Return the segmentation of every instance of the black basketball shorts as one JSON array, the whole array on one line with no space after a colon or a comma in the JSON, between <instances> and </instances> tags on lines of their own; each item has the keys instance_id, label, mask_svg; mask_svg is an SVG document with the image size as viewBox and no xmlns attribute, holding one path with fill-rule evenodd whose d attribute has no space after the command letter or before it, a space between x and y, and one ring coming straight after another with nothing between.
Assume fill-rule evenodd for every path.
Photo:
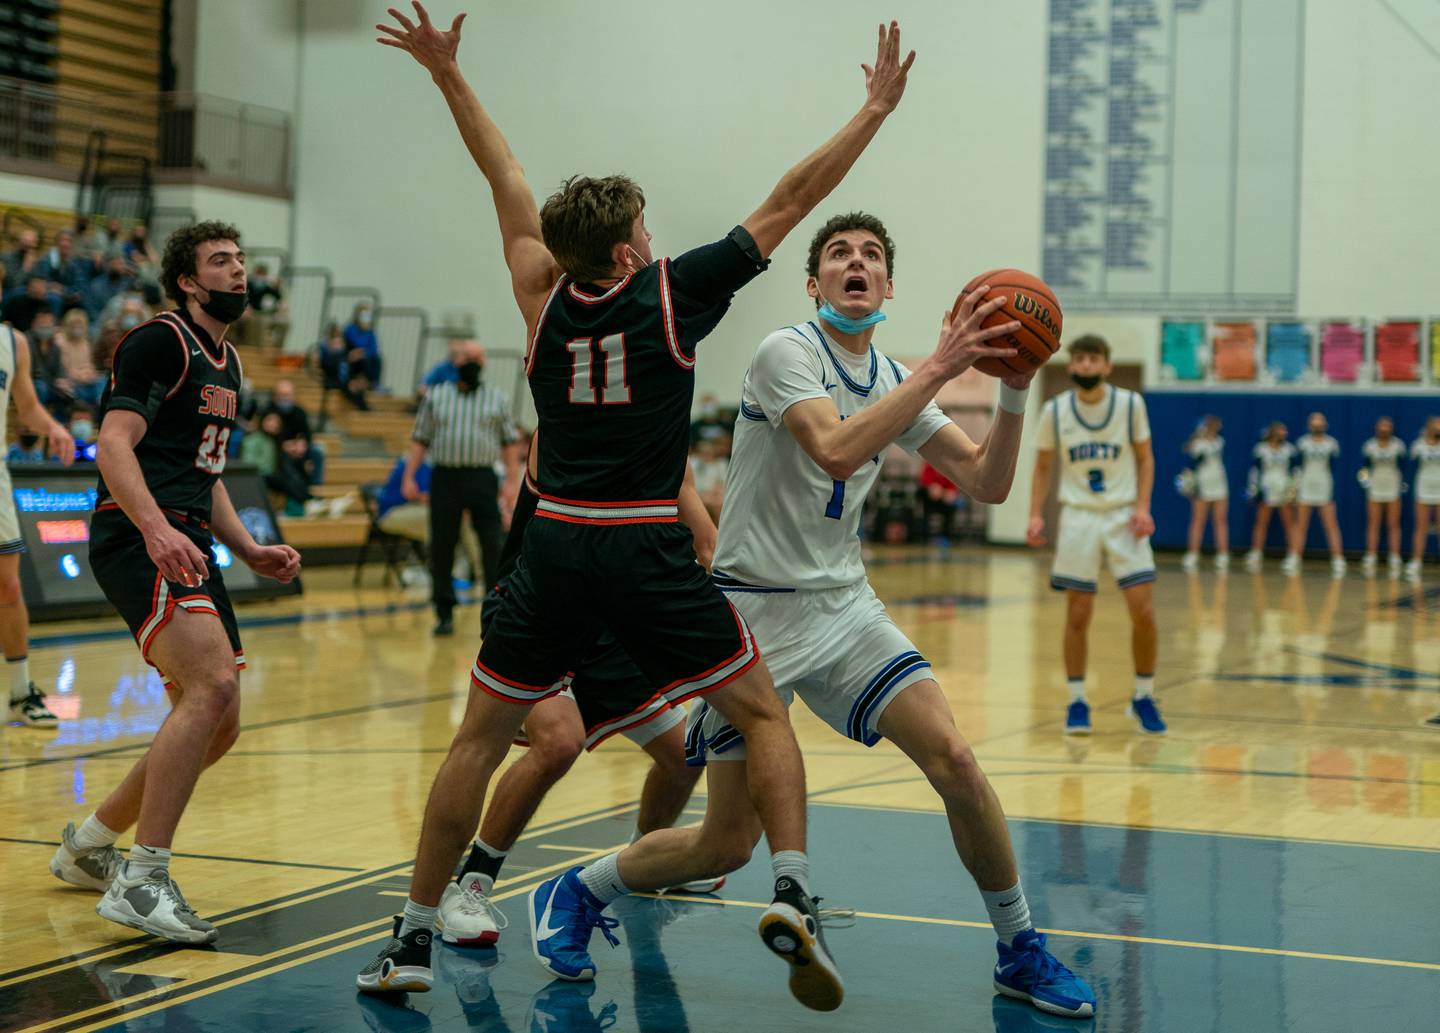
<instances>
[{"instance_id":1,"label":"black basketball shorts","mask_svg":"<svg viewBox=\"0 0 1440 1033\"><path fill-rule=\"evenodd\" d=\"M246 665L234 609L211 551L213 540L206 525L196 520L166 511L171 526L183 533L208 556L208 579L196 588L165 580L150 558L140 531L118 507L98 509L92 516L89 559L97 584L131 629L145 661L155 667L148 654L155 636L169 623L177 609L218 617L233 648L237 669ZM161 670L162 679L168 684L169 680Z\"/></svg>"},{"instance_id":2,"label":"black basketball shorts","mask_svg":"<svg viewBox=\"0 0 1440 1033\"><path fill-rule=\"evenodd\" d=\"M603 633L609 632L649 689L643 704L673 706L726 685L758 663L761 655L748 626L695 560L691 532L678 522L590 526L537 517L527 528L520 560L497 600L472 675L474 683L493 696L520 704L533 704L570 688L581 705L599 706L609 713L634 713L636 698L625 679L583 677L584 669Z\"/></svg>"},{"instance_id":3,"label":"black basketball shorts","mask_svg":"<svg viewBox=\"0 0 1440 1033\"><path fill-rule=\"evenodd\" d=\"M641 747L684 721L684 709L671 706L665 698L656 694L649 681L608 631L604 630L573 673L568 688L562 692L574 701L586 732L585 747L591 751L614 734L621 733ZM482 635L487 635L508 581L503 579L484 599L481 614ZM516 745L529 746L529 741L523 727L514 740Z\"/></svg>"}]
</instances>

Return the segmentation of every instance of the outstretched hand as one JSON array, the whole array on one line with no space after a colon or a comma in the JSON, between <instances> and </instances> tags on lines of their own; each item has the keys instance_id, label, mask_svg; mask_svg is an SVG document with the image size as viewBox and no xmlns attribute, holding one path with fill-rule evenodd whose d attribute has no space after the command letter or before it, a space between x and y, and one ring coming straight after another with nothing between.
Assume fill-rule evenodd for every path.
<instances>
[{"instance_id":1,"label":"outstretched hand","mask_svg":"<svg viewBox=\"0 0 1440 1033\"><path fill-rule=\"evenodd\" d=\"M1004 295L985 298L990 288L983 285L976 289L960 295L950 311L943 316L940 338L930 361L934 362L947 379L953 379L984 358L1009 358L1016 354L1015 348L991 346L988 342L1012 333L1020 328L1018 321L1009 321L992 327L983 327L985 320L1003 307L1007 300Z\"/></svg>"},{"instance_id":2,"label":"outstretched hand","mask_svg":"<svg viewBox=\"0 0 1440 1033\"><path fill-rule=\"evenodd\" d=\"M402 28L379 23L374 27L383 35L376 38L378 43L406 51L434 75L456 60L462 24L466 16L463 12L456 16L449 31L441 31L433 25L426 10L418 0L411 0L420 24L415 24L396 8L389 8L388 13Z\"/></svg>"},{"instance_id":3,"label":"outstretched hand","mask_svg":"<svg viewBox=\"0 0 1440 1033\"><path fill-rule=\"evenodd\" d=\"M867 104L875 106L887 114L893 111L898 104L904 92L908 72L915 60L915 52L911 50L902 65L899 59L900 49L900 29L897 22L893 21L887 26L880 24L876 60L874 66L861 64L866 76Z\"/></svg>"}]
</instances>

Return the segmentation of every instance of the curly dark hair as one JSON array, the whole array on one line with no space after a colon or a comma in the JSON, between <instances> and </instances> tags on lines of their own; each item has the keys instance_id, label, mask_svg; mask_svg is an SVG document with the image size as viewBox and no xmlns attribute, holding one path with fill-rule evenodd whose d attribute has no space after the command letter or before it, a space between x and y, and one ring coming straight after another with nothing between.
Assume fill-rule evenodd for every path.
<instances>
[{"instance_id":1,"label":"curly dark hair","mask_svg":"<svg viewBox=\"0 0 1440 1033\"><path fill-rule=\"evenodd\" d=\"M240 232L234 225L212 220L180 228L173 232L166 241L161 264L161 282L167 295L178 305L184 306L186 296L178 283L179 276L197 276L197 246L208 241L224 240L240 242Z\"/></svg>"},{"instance_id":2,"label":"curly dark hair","mask_svg":"<svg viewBox=\"0 0 1440 1033\"><path fill-rule=\"evenodd\" d=\"M544 242L561 269L578 282L592 282L610 277L614 268L612 254L614 245L631 239L634 221L645 207L644 193L634 181L622 174L599 178L575 176L563 182L560 189L545 200L539 212Z\"/></svg>"},{"instance_id":3,"label":"curly dark hair","mask_svg":"<svg viewBox=\"0 0 1440 1033\"><path fill-rule=\"evenodd\" d=\"M893 280L895 253L895 244L881 220L867 213L859 211L833 216L817 230L811 241L806 266L807 276L817 277L821 253L826 243L837 234L850 230L865 230L874 235L883 245L887 276Z\"/></svg>"}]
</instances>

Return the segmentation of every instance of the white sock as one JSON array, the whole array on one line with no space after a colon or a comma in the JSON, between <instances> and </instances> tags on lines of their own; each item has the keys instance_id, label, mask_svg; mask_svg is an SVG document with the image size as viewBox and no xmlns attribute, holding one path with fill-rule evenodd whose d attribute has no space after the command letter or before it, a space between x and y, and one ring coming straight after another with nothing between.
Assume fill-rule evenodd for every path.
<instances>
[{"instance_id":1,"label":"white sock","mask_svg":"<svg viewBox=\"0 0 1440 1033\"><path fill-rule=\"evenodd\" d=\"M118 837L118 833L110 829L99 820L96 814L92 813L82 823L77 829L73 838L76 847L87 850L94 849L114 844Z\"/></svg>"},{"instance_id":2,"label":"white sock","mask_svg":"<svg viewBox=\"0 0 1440 1033\"><path fill-rule=\"evenodd\" d=\"M1078 678L1067 678L1067 686L1071 702L1083 702L1086 698L1085 679L1083 676Z\"/></svg>"},{"instance_id":3,"label":"white sock","mask_svg":"<svg viewBox=\"0 0 1440 1033\"><path fill-rule=\"evenodd\" d=\"M1153 697L1154 685L1154 675L1141 675L1137 673L1135 679L1134 698L1137 699Z\"/></svg>"},{"instance_id":4,"label":"white sock","mask_svg":"<svg viewBox=\"0 0 1440 1033\"><path fill-rule=\"evenodd\" d=\"M614 852L582 869L578 878L602 905L606 905L622 896L628 895L631 891L623 882L618 871L618 862L619 852Z\"/></svg>"},{"instance_id":5,"label":"white sock","mask_svg":"<svg viewBox=\"0 0 1440 1033\"><path fill-rule=\"evenodd\" d=\"M810 896L809 881L809 865L807 853L800 851L788 850L771 853L772 869L775 879L788 878L795 882L806 896Z\"/></svg>"},{"instance_id":6,"label":"white sock","mask_svg":"<svg viewBox=\"0 0 1440 1033\"><path fill-rule=\"evenodd\" d=\"M132 881L145 878L154 870L168 870L171 858L171 850L167 848L153 848L137 844L130 849L125 863L124 874L127 879Z\"/></svg>"},{"instance_id":7,"label":"white sock","mask_svg":"<svg viewBox=\"0 0 1440 1033\"><path fill-rule=\"evenodd\" d=\"M998 939L1009 945L1018 934L1033 928L1027 900L1018 881L1014 887L1001 891L980 891Z\"/></svg>"},{"instance_id":8,"label":"white sock","mask_svg":"<svg viewBox=\"0 0 1440 1033\"><path fill-rule=\"evenodd\" d=\"M14 704L24 699L29 695L30 677L27 655L13 659L7 658L6 663L10 673L11 682L10 689L10 702Z\"/></svg>"},{"instance_id":9,"label":"white sock","mask_svg":"<svg viewBox=\"0 0 1440 1033\"><path fill-rule=\"evenodd\" d=\"M433 932L437 908L432 906L425 906L407 898L403 914L401 928L399 934L401 938L418 929Z\"/></svg>"}]
</instances>

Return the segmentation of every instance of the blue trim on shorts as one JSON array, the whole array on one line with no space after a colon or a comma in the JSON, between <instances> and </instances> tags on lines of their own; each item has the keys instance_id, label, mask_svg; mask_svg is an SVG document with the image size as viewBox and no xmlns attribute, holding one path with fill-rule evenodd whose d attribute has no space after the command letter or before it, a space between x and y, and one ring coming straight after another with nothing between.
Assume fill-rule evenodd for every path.
<instances>
[{"instance_id":1,"label":"blue trim on shorts","mask_svg":"<svg viewBox=\"0 0 1440 1033\"><path fill-rule=\"evenodd\" d=\"M917 651L912 649L896 656L885 664L854 703L847 721L847 733L850 738L867 746L874 746L882 737L871 729L870 717L878 705L894 688L897 683L920 668L930 668L930 663Z\"/></svg>"},{"instance_id":2,"label":"blue trim on shorts","mask_svg":"<svg viewBox=\"0 0 1440 1033\"><path fill-rule=\"evenodd\" d=\"M795 593L795 588L753 585L718 571L713 571L711 580L714 585L725 592L775 593Z\"/></svg>"},{"instance_id":3,"label":"blue trim on shorts","mask_svg":"<svg viewBox=\"0 0 1440 1033\"><path fill-rule=\"evenodd\" d=\"M723 724L713 737L707 740L703 732L703 723L711 708L703 701L687 729L685 747L685 760L687 767L705 767L708 752L723 753L744 742L743 735L730 724Z\"/></svg>"},{"instance_id":4,"label":"blue trim on shorts","mask_svg":"<svg viewBox=\"0 0 1440 1033\"><path fill-rule=\"evenodd\" d=\"M0 544L0 555L24 554L27 550L24 538L18 538L11 541Z\"/></svg>"},{"instance_id":5,"label":"blue trim on shorts","mask_svg":"<svg viewBox=\"0 0 1440 1033\"><path fill-rule=\"evenodd\" d=\"M1096 593L1099 585L1093 581L1088 581L1052 574L1050 582L1052 589L1059 591L1070 590L1089 593Z\"/></svg>"},{"instance_id":6,"label":"blue trim on shorts","mask_svg":"<svg viewBox=\"0 0 1440 1033\"><path fill-rule=\"evenodd\" d=\"M1156 581L1156 572L1153 568L1147 570L1139 571L1117 580L1118 586L1123 589L1146 583L1152 583Z\"/></svg>"}]
</instances>

